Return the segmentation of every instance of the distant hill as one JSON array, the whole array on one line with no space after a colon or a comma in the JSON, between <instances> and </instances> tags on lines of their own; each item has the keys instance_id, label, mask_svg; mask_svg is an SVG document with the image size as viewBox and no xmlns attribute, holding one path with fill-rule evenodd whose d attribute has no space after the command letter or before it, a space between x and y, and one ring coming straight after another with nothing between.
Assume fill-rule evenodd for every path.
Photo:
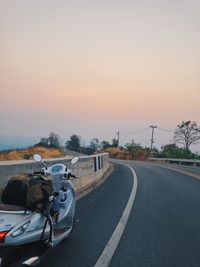
<instances>
[{"instance_id":1,"label":"distant hill","mask_svg":"<svg viewBox=\"0 0 200 267\"><path fill-rule=\"evenodd\" d=\"M21 136L15 135L17 136L11 135L0 134L0 151L12 149L18 149L25 148L31 146L39 141L41 139L38 137L31 137Z\"/></svg>"}]
</instances>

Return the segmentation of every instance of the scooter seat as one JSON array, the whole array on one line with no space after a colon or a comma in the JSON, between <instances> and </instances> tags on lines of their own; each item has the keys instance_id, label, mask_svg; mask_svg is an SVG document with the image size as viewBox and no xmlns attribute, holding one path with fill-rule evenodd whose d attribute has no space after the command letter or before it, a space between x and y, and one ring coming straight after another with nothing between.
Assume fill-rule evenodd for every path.
<instances>
[{"instance_id":1,"label":"scooter seat","mask_svg":"<svg viewBox=\"0 0 200 267\"><path fill-rule=\"evenodd\" d=\"M9 211L24 211L25 209L25 207L21 206L14 205L4 204L0 204L0 210Z\"/></svg>"}]
</instances>

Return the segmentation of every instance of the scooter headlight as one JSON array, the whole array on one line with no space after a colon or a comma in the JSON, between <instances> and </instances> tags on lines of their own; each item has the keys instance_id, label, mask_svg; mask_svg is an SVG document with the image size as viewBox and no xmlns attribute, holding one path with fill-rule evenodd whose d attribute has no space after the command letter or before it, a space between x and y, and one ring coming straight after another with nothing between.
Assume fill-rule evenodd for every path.
<instances>
[{"instance_id":1,"label":"scooter headlight","mask_svg":"<svg viewBox=\"0 0 200 267\"><path fill-rule=\"evenodd\" d=\"M30 221L28 221L28 222L24 224L21 226L11 234L12 239L13 238L17 237L21 235L25 232L28 227L30 223Z\"/></svg>"}]
</instances>

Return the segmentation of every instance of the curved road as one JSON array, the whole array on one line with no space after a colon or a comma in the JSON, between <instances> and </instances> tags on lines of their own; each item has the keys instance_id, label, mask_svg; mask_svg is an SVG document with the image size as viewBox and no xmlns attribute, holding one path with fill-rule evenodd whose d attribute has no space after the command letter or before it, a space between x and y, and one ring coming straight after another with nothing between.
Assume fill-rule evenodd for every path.
<instances>
[{"instance_id":1,"label":"curved road","mask_svg":"<svg viewBox=\"0 0 200 267\"><path fill-rule=\"evenodd\" d=\"M139 267L153 267L200 266L200 180L184 174L168 169L148 164L130 161L125 162L136 171L138 183L136 197L128 221L116 250L110 262L109 266L114 267L124 267L128 266ZM129 199L133 186L133 175L131 171L127 166L121 165L122 161L114 162L114 171L106 181L91 193L77 202L76 217L76 221L74 231L70 239L62 243L57 247L48 253L39 266L44 267L91 267L95 265L117 225L121 217Z\"/></svg>"}]
</instances>

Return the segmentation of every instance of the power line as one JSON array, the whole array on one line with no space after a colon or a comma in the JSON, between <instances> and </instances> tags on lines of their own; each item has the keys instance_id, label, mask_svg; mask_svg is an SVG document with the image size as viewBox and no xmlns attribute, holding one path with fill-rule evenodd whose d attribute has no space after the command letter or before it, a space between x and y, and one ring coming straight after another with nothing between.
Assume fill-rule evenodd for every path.
<instances>
[{"instance_id":1,"label":"power line","mask_svg":"<svg viewBox=\"0 0 200 267\"><path fill-rule=\"evenodd\" d=\"M155 130L156 128L161 131L163 132L174 133L174 130L163 128L157 126L151 125L152 126L148 127L134 131L130 132L120 132L121 137L122 136L129 135L134 135L149 131L151 127L152 129L150 144L150 149L152 150L153 148L153 144L154 146L155 140L156 140L160 143L165 143L166 141L161 140L155 139L154 134L155 134ZM168 140L168 142L173 143L173 141L172 140ZM119 138L119 132L117 132L118 140ZM147 143L146 141L145 143Z\"/></svg>"},{"instance_id":2,"label":"power line","mask_svg":"<svg viewBox=\"0 0 200 267\"><path fill-rule=\"evenodd\" d=\"M166 142L173 143L173 141L169 139L163 140L165 139L161 139L156 137L155 139L154 137L154 141L157 143L162 144L166 144Z\"/></svg>"},{"instance_id":3,"label":"power line","mask_svg":"<svg viewBox=\"0 0 200 267\"><path fill-rule=\"evenodd\" d=\"M147 130L149 130L149 127L147 127L145 128L131 132L130 132L123 133L122 131L121 135L129 135L138 134Z\"/></svg>"},{"instance_id":4,"label":"power line","mask_svg":"<svg viewBox=\"0 0 200 267\"><path fill-rule=\"evenodd\" d=\"M175 132L172 130L163 128L157 127L157 129L163 131L173 133Z\"/></svg>"}]
</instances>

